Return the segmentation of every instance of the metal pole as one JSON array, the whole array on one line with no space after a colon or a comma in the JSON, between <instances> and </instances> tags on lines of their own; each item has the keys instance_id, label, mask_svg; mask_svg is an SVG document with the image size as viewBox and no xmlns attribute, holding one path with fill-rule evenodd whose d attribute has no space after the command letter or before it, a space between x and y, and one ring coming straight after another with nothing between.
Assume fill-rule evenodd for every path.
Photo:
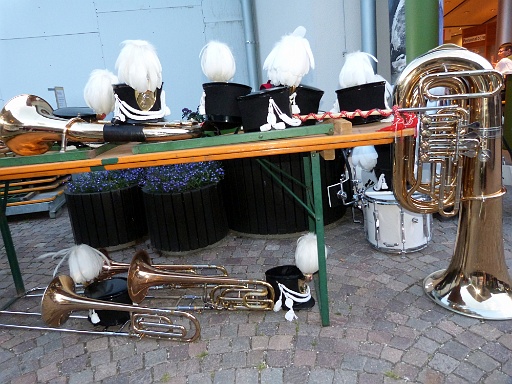
<instances>
[{"instance_id":1,"label":"metal pole","mask_svg":"<svg viewBox=\"0 0 512 384\"><path fill-rule=\"evenodd\" d=\"M369 53L376 57L377 57L376 40L376 0L361 0L361 35L362 43L361 47L363 52ZM371 62L375 73L377 64L373 60Z\"/></svg>"},{"instance_id":2,"label":"metal pole","mask_svg":"<svg viewBox=\"0 0 512 384\"><path fill-rule=\"evenodd\" d=\"M244 35L246 47L247 64L249 77L249 84L254 90L258 90L261 83L258 77L257 63L256 46L256 40L254 31L253 16L253 7L252 0L241 0L244 29Z\"/></svg>"},{"instance_id":3,"label":"metal pole","mask_svg":"<svg viewBox=\"0 0 512 384\"><path fill-rule=\"evenodd\" d=\"M503 43L512 42L512 0L498 0L497 21L496 46L497 47Z\"/></svg>"},{"instance_id":4,"label":"metal pole","mask_svg":"<svg viewBox=\"0 0 512 384\"><path fill-rule=\"evenodd\" d=\"M409 63L414 59L439 45L439 0L406 0L405 4L406 34L406 62Z\"/></svg>"},{"instance_id":5,"label":"metal pole","mask_svg":"<svg viewBox=\"0 0 512 384\"><path fill-rule=\"evenodd\" d=\"M9 181L5 182L3 197L0 208L0 229L4 243L5 248L8 260L13 278L16 290L18 295L21 295L25 293L25 290L23 281L18 262L16 253L8 223L6 215L6 209L8 197Z\"/></svg>"}]
</instances>

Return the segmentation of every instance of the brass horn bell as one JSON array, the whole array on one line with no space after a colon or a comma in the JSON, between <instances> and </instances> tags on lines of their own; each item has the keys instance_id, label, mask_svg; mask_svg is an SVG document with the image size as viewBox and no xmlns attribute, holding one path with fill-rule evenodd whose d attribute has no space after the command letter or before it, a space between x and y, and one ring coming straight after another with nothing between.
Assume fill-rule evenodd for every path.
<instances>
[{"instance_id":1,"label":"brass horn bell","mask_svg":"<svg viewBox=\"0 0 512 384\"><path fill-rule=\"evenodd\" d=\"M152 267L149 255L143 250L139 250L132 259L128 273L128 292L134 303L139 303L145 298L150 287L161 285L168 285L174 288L187 288L194 287L203 288L205 292L203 299L205 306L214 309L222 309L235 310L239 309L272 310L274 303L274 291L272 286L265 281L237 279L225 276L208 276L177 272L159 269Z\"/></svg>"},{"instance_id":2,"label":"brass horn bell","mask_svg":"<svg viewBox=\"0 0 512 384\"><path fill-rule=\"evenodd\" d=\"M42 320L51 327L58 327L65 323L73 311L88 310L130 311L131 323L130 334L137 336L191 342L197 339L200 335L200 324L196 317L186 312L180 311L150 308L133 305L120 304L83 297L75 293L75 285L70 276L62 275L54 278L44 292L41 307ZM190 329L183 324L188 322Z\"/></svg>"}]
</instances>

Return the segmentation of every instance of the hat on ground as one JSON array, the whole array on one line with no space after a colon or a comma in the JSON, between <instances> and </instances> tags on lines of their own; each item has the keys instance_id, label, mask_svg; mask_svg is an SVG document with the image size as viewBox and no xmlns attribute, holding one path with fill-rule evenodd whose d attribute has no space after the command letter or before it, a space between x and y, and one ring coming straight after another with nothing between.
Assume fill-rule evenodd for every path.
<instances>
[{"instance_id":1,"label":"hat on ground","mask_svg":"<svg viewBox=\"0 0 512 384\"><path fill-rule=\"evenodd\" d=\"M272 268L265 272L266 280L274 289L275 295L274 299L275 303L274 307L274 311L278 311L283 308L289 311L285 316L287 320L291 321L296 318L294 310L308 309L313 307L315 303L314 299L311 295L309 286L305 282L305 278L302 272L294 265L285 265Z\"/></svg>"},{"instance_id":2,"label":"hat on ground","mask_svg":"<svg viewBox=\"0 0 512 384\"><path fill-rule=\"evenodd\" d=\"M124 304L133 304L129 296L127 286L127 278L115 277L110 279L95 282L87 286L84 290L84 294L88 298ZM90 322L95 325L111 326L123 324L130 319L130 313L125 311L105 310L98 310L90 309L88 318Z\"/></svg>"}]
</instances>

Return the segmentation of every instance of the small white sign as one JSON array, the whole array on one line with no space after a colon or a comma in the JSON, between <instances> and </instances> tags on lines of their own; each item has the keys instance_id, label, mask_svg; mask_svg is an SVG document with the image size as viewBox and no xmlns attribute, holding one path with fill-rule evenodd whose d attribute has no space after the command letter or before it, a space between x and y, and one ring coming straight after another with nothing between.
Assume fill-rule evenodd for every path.
<instances>
[{"instance_id":1,"label":"small white sign","mask_svg":"<svg viewBox=\"0 0 512 384\"><path fill-rule=\"evenodd\" d=\"M463 44L466 44L481 41L485 41L486 39L486 34L479 34L481 35L470 36L472 37L467 37L463 39Z\"/></svg>"}]
</instances>

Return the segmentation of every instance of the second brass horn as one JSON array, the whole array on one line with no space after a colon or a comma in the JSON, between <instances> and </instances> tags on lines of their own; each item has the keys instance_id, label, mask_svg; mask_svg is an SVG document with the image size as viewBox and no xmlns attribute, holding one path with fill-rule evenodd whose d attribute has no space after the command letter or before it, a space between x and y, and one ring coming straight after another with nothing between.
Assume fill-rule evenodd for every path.
<instances>
[{"instance_id":1,"label":"second brass horn","mask_svg":"<svg viewBox=\"0 0 512 384\"><path fill-rule=\"evenodd\" d=\"M200 324L196 317L186 312L172 310L148 308L135 305L120 304L83 297L75 293L75 285L70 276L62 275L54 278L45 290L41 305L41 315L44 322L52 327L59 327L67 321L73 311L88 310L105 310L130 312L131 326L130 331L132 335L189 342L196 340L200 335ZM191 326L190 330L184 325L180 324L175 320L188 321Z\"/></svg>"},{"instance_id":2,"label":"second brass horn","mask_svg":"<svg viewBox=\"0 0 512 384\"><path fill-rule=\"evenodd\" d=\"M431 213L438 212L445 216L460 215L454 253L447 269L432 273L424 281L424 290L431 299L445 308L470 317L499 320L512 318L512 284L505 261L502 231L502 197L505 191L502 185L501 160L501 104L500 91L503 85L503 78L484 57L463 48L449 44L438 47L415 59L404 69L395 86L395 102L402 111L411 111L419 114L418 137L396 137L394 147L393 182L394 194L400 205L413 212ZM413 198L418 193L424 194L421 200Z\"/></svg>"},{"instance_id":3,"label":"second brass horn","mask_svg":"<svg viewBox=\"0 0 512 384\"><path fill-rule=\"evenodd\" d=\"M218 276L228 276L227 270L223 266L211 265L188 265L184 264L180 265L170 264L162 264L160 265L153 265L154 268L162 270L189 273L198 276L200 271L207 271ZM103 265L101 273L97 278L97 280L102 280L118 274L129 272L130 264L126 263L116 262L109 257L106 251L102 250L102 251L108 259L109 263Z\"/></svg>"},{"instance_id":4,"label":"second brass horn","mask_svg":"<svg viewBox=\"0 0 512 384\"><path fill-rule=\"evenodd\" d=\"M205 291L204 301L207 306L213 309L223 309L234 310L241 309L272 310L274 303L274 291L272 286L265 281L240 279L224 276L208 276L162 270L152 267L149 255L144 250L139 250L132 259L128 274L128 292L133 302L140 303L145 297L150 287L160 285L168 285L176 287L202 287Z\"/></svg>"},{"instance_id":5,"label":"second brass horn","mask_svg":"<svg viewBox=\"0 0 512 384\"><path fill-rule=\"evenodd\" d=\"M202 131L200 126L183 123L155 122L137 125L129 124L112 124L104 122L90 123L84 121L79 118L65 119L57 117L53 114L53 109L50 104L40 97L33 95L23 94L15 97L7 102L0 113L0 138L11 151L21 156L44 154L58 141L61 145L61 151L65 151L67 140L84 143L123 142L150 142L186 139L200 136Z\"/></svg>"}]
</instances>

